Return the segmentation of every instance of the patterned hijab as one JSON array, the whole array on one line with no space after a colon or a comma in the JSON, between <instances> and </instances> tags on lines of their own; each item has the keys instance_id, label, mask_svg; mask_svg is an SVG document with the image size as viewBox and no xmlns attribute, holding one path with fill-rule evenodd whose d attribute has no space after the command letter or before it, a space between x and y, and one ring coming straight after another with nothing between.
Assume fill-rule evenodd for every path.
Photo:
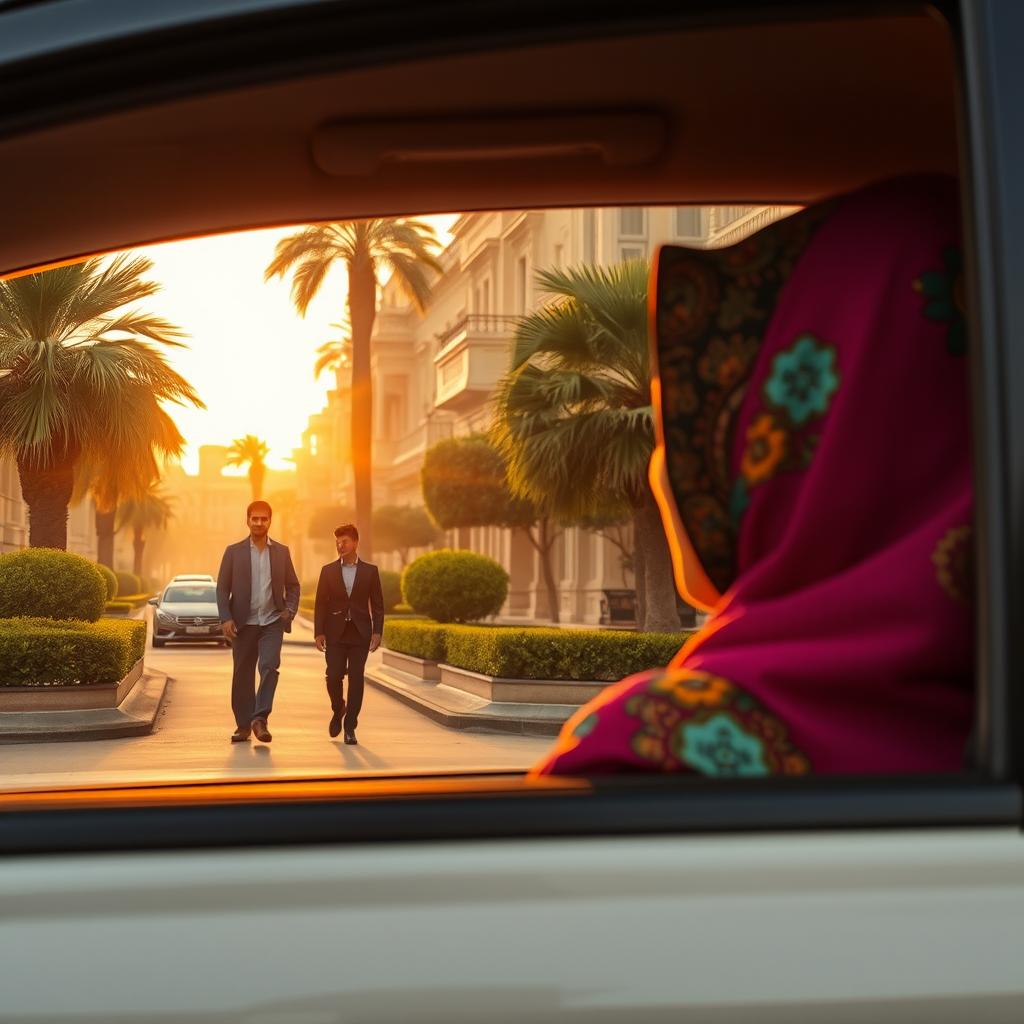
<instances>
[{"instance_id":1,"label":"patterned hijab","mask_svg":"<svg viewBox=\"0 0 1024 1024\"><path fill-rule=\"evenodd\" d=\"M652 310L657 440L651 471L683 596L713 615L664 670L642 673L607 689L566 723L555 749L533 772L579 774L629 770L687 771L710 775L943 772L961 769L972 716L972 500L969 416L957 187L951 179L927 177L891 181L812 207L722 251L662 248L655 271Z\"/></svg>"}]
</instances>

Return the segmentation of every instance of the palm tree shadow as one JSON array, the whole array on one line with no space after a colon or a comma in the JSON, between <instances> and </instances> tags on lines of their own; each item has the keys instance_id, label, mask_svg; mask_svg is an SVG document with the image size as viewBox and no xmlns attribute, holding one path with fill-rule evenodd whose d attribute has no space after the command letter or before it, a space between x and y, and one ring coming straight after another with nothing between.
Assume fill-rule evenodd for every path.
<instances>
[{"instance_id":1,"label":"palm tree shadow","mask_svg":"<svg viewBox=\"0 0 1024 1024\"><path fill-rule=\"evenodd\" d=\"M370 751L361 743L355 746L347 745L340 741L335 741L334 745L338 748L346 767L355 769L368 767L375 768L384 768L389 767L388 762Z\"/></svg>"}]
</instances>

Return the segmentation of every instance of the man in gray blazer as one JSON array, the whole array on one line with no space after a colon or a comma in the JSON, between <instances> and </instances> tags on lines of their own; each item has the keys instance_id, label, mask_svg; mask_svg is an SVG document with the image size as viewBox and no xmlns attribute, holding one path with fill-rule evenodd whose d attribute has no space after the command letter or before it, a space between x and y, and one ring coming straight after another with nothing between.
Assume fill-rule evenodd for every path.
<instances>
[{"instance_id":1,"label":"man in gray blazer","mask_svg":"<svg viewBox=\"0 0 1024 1024\"><path fill-rule=\"evenodd\" d=\"M259 741L269 743L272 738L267 724L272 708L279 672L283 634L291 631L291 623L298 609L300 585L287 547L269 538L272 508L266 501L254 501L246 509L249 537L226 548L218 575L217 586L218 607L225 637L231 642L233 654L232 705L236 726L231 742L244 742L253 733ZM255 677L258 666L259 686L254 695Z\"/></svg>"}]
</instances>

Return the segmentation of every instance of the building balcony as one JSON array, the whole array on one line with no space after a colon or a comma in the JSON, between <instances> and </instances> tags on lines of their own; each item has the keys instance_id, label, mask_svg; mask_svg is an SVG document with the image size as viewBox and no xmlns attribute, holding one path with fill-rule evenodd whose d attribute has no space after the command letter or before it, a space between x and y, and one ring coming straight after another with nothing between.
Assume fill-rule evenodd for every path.
<instances>
[{"instance_id":1,"label":"building balcony","mask_svg":"<svg viewBox=\"0 0 1024 1024\"><path fill-rule=\"evenodd\" d=\"M429 420L402 437L395 440L375 438L374 447L374 470L386 470L390 468L402 468L410 462L418 466L422 461L426 450L434 444L453 436L452 423L444 420Z\"/></svg>"},{"instance_id":2,"label":"building balcony","mask_svg":"<svg viewBox=\"0 0 1024 1024\"><path fill-rule=\"evenodd\" d=\"M436 378L436 408L462 412L487 399L500 378L508 370L514 329L518 318L513 316L470 314L437 337L441 347L434 359Z\"/></svg>"}]
</instances>

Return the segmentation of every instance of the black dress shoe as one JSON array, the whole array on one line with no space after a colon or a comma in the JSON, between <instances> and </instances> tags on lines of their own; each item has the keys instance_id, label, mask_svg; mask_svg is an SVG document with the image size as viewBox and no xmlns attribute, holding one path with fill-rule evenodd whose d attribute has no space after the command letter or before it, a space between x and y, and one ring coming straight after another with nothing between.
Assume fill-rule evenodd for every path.
<instances>
[{"instance_id":1,"label":"black dress shoe","mask_svg":"<svg viewBox=\"0 0 1024 1024\"><path fill-rule=\"evenodd\" d=\"M329 729L329 734L332 738L336 737L340 734L342 726L342 712L335 712L330 720Z\"/></svg>"},{"instance_id":2,"label":"black dress shoe","mask_svg":"<svg viewBox=\"0 0 1024 1024\"><path fill-rule=\"evenodd\" d=\"M354 731L346 728L344 736L344 743L350 745L357 745L358 742Z\"/></svg>"},{"instance_id":3,"label":"black dress shoe","mask_svg":"<svg viewBox=\"0 0 1024 1024\"><path fill-rule=\"evenodd\" d=\"M266 719L255 719L252 724L252 730L258 740L264 743L271 743L272 736L268 729Z\"/></svg>"},{"instance_id":4,"label":"black dress shoe","mask_svg":"<svg viewBox=\"0 0 1024 1024\"><path fill-rule=\"evenodd\" d=\"M239 728L231 735L231 742L234 743L244 742L248 740L250 736L250 729L245 729Z\"/></svg>"}]
</instances>

